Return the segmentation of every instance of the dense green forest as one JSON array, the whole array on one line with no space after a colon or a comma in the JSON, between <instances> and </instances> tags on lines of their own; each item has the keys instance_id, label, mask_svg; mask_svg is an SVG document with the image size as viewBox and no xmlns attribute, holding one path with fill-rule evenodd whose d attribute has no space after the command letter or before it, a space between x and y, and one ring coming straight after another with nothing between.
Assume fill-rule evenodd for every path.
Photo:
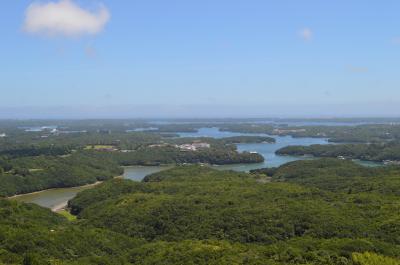
<instances>
[{"instance_id":1,"label":"dense green forest","mask_svg":"<svg viewBox=\"0 0 400 265\"><path fill-rule=\"evenodd\" d=\"M205 264L350 264L400 264L399 212L400 208L400 167L365 168L351 162L332 159L321 160L293 162L272 170L260 170L251 174L214 170L204 166L180 166L148 176L141 182L119 179L109 180L97 187L83 192L69 202L70 211L78 216L78 220L70 222L63 217L35 205L0 200L0 264ZM263 181L267 176L266 171L270 181Z\"/></svg>"},{"instance_id":2,"label":"dense green forest","mask_svg":"<svg viewBox=\"0 0 400 265\"><path fill-rule=\"evenodd\" d=\"M263 181L266 176L262 169L251 174L228 171L217 171L204 166L180 166L148 176L141 182L118 179L107 181L96 188L84 191L69 203L71 212L78 215L78 220L70 222L58 215L37 206L1 200L0 238L7 239L0 241L0 264L76 264L272 264L361 264L400 264L400 250L399 218L400 202L400 167L366 168L347 161L331 159L322 160L293 162L267 172L272 179L268 182Z\"/></svg>"},{"instance_id":3,"label":"dense green forest","mask_svg":"<svg viewBox=\"0 0 400 265\"><path fill-rule=\"evenodd\" d=\"M270 183L261 182L263 175L239 173L229 171L221 172L204 167L194 166L183 166L151 175L145 178L143 183L133 183L129 181L117 180L107 183L95 189L83 192L70 202L71 211L76 214L84 221L101 228L107 228L124 234L149 240L177 241L199 239L227 240L232 242L269 244L306 237L318 239L358 239L362 238L377 247L380 245L387 249L380 254L395 253L400 236L397 231L400 189L400 167L369 169L347 161L333 160L317 160L292 162L277 169Z\"/></svg>"},{"instance_id":4,"label":"dense green forest","mask_svg":"<svg viewBox=\"0 0 400 265\"><path fill-rule=\"evenodd\" d=\"M292 155L296 156L307 155L312 155L316 157L337 157L341 156L346 158L359 159L363 160L383 162L384 161L400 161L400 142L389 142L391 143L369 144L349 144L327 145L296 146L288 146L283 148L276 151L277 154L282 155Z\"/></svg>"},{"instance_id":5,"label":"dense green forest","mask_svg":"<svg viewBox=\"0 0 400 265\"><path fill-rule=\"evenodd\" d=\"M0 168L5 165L5 169L0 170L0 196L10 196L18 194L22 194L51 188L74 187L106 180L122 174L123 170L117 163L110 159L88 152L83 153L75 153L65 157L49 156L26 157L10 160L0 160Z\"/></svg>"}]
</instances>

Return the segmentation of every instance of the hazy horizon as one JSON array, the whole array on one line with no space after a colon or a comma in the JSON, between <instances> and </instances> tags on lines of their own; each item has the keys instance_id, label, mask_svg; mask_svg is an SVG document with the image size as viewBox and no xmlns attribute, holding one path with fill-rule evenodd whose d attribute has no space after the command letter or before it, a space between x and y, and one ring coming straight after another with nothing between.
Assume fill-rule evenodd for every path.
<instances>
[{"instance_id":1,"label":"hazy horizon","mask_svg":"<svg viewBox=\"0 0 400 265\"><path fill-rule=\"evenodd\" d=\"M400 111L397 104L391 106L385 105L386 111L380 111L384 107L361 107L355 108L354 104L346 105L333 105L293 105L289 106L263 105L234 106L224 105L182 105L178 106L164 105L138 105L88 106L69 107L65 106L41 107L16 107L12 108L0 107L0 119L159 119L200 119L205 118L209 119L234 118L300 118L320 118L324 119L337 118L400 118Z\"/></svg>"}]
</instances>

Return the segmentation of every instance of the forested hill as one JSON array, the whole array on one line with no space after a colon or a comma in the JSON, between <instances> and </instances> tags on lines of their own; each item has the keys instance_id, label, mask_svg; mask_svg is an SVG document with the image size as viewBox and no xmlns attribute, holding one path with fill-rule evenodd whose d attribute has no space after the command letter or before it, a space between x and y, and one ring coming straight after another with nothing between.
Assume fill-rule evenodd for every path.
<instances>
[{"instance_id":1,"label":"forested hill","mask_svg":"<svg viewBox=\"0 0 400 265\"><path fill-rule=\"evenodd\" d=\"M95 188L82 192L69 203L72 213L79 215L77 221L71 221L38 206L0 199L0 264L105 265L129 264L138 265L176 264L221 265L241 264L246 265L283 265L292 264L315 265L391 265L400 263L399 211L400 207L400 170L394 167L376 169L364 168L351 162L332 159L293 162L275 169L255 171L251 174L228 171L217 171L204 166L180 166L148 176L142 183L119 179L107 181Z\"/></svg>"},{"instance_id":2,"label":"forested hill","mask_svg":"<svg viewBox=\"0 0 400 265\"><path fill-rule=\"evenodd\" d=\"M359 166L351 162L327 159L312 161L301 161L290 163L274 170L271 179L260 171L249 174L226 171L222 172L199 166L182 166L148 176L141 184L125 180L112 180L94 189L83 192L70 202L71 211L78 215L81 225L88 225L152 242L147 255L137 254L136 258L147 264L158 264L164 256L164 264L190 264L197 258L196 264L399 264L400 241L398 212L400 208L400 172L398 168L369 169ZM218 257L204 253L205 249L218 253ZM201 249L200 257L192 253L193 249ZM367 263L374 260L380 263Z\"/></svg>"},{"instance_id":3,"label":"forested hill","mask_svg":"<svg viewBox=\"0 0 400 265\"><path fill-rule=\"evenodd\" d=\"M367 197L376 194L383 195L400 196L400 166L372 167L365 167L351 161L326 158L324 159L297 161L288 163L278 168L272 168L252 170L252 174L259 175L266 175L272 178L273 182L285 182L294 183L309 187L315 187L322 190L338 193L356 194L363 194Z\"/></svg>"},{"instance_id":4,"label":"forested hill","mask_svg":"<svg viewBox=\"0 0 400 265\"><path fill-rule=\"evenodd\" d=\"M363 160L372 161L382 162L387 161L400 161L400 142L388 142L390 143L362 144L349 144L327 145L296 146L288 146L280 149L275 152L279 155L293 155L297 156L306 155L312 155L316 157L337 157L341 156L345 158L359 159Z\"/></svg>"}]
</instances>

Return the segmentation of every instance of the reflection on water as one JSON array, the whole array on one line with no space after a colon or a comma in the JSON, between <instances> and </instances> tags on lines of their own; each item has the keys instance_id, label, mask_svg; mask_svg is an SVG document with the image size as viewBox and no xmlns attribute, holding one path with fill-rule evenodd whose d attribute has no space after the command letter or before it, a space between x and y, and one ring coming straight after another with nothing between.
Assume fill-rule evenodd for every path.
<instances>
[{"instance_id":1,"label":"reflection on water","mask_svg":"<svg viewBox=\"0 0 400 265\"><path fill-rule=\"evenodd\" d=\"M40 192L24 195L19 196L14 199L18 201L30 203L34 203L47 208L54 208L60 205L73 198L79 192L91 188L90 186L85 186L87 187L65 188L48 190Z\"/></svg>"},{"instance_id":2,"label":"reflection on water","mask_svg":"<svg viewBox=\"0 0 400 265\"><path fill-rule=\"evenodd\" d=\"M164 170L170 168L169 166L132 166L128 167L125 167L124 176L124 178L136 181L141 181L145 176Z\"/></svg>"}]
</instances>

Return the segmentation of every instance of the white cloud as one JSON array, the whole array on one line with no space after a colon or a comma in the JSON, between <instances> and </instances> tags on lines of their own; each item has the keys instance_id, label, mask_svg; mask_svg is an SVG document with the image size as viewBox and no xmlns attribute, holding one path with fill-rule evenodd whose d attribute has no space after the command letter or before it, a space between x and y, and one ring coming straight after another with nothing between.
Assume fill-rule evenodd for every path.
<instances>
[{"instance_id":1,"label":"white cloud","mask_svg":"<svg viewBox=\"0 0 400 265\"><path fill-rule=\"evenodd\" d=\"M302 39L306 41L310 41L312 39L313 35L313 31L309 28L305 28L301 29L298 33L298 34Z\"/></svg>"},{"instance_id":2,"label":"white cloud","mask_svg":"<svg viewBox=\"0 0 400 265\"><path fill-rule=\"evenodd\" d=\"M29 33L50 36L66 36L68 37L86 35L94 35L102 31L104 27L110 19L110 14L106 7L102 5L94 12L86 10L82 8L71 0L61 0L57 2L37 3L32 4L27 8L24 26L24 30Z\"/></svg>"}]
</instances>

